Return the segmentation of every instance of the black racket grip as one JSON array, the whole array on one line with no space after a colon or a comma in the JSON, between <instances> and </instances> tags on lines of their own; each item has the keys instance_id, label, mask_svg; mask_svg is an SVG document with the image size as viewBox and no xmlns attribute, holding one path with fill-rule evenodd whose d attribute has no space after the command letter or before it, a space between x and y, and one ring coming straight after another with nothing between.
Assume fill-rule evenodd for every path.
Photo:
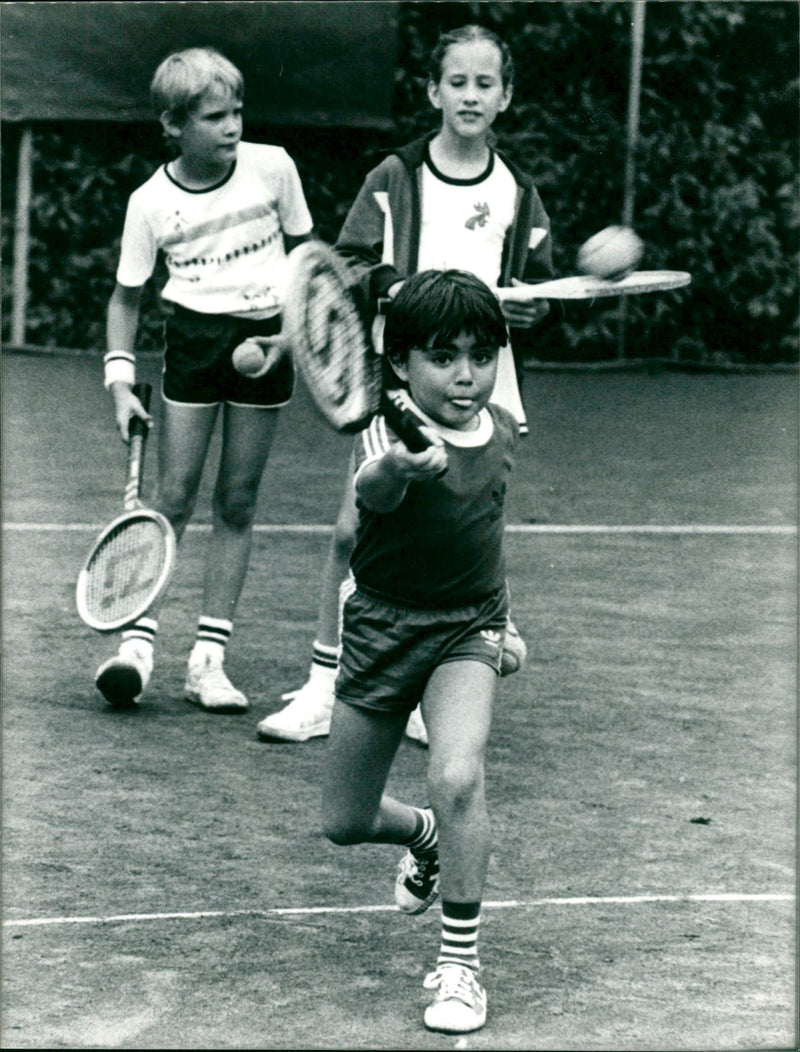
<instances>
[{"instance_id":1,"label":"black racket grip","mask_svg":"<svg viewBox=\"0 0 800 1052\"><path fill-rule=\"evenodd\" d=\"M430 440L421 432L419 420L412 411L401 407L386 393L382 400L381 411L392 429L412 453L422 452L431 446ZM437 477L443 476L448 469L444 468Z\"/></svg>"},{"instance_id":2,"label":"black racket grip","mask_svg":"<svg viewBox=\"0 0 800 1052\"><path fill-rule=\"evenodd\" d=\"M139 400L146 412L149 412L149 408L152 394L152 386L147 383L137 383L132 387L132 392ZM129 433L130 437L138 436L145 437L149 429L145 423L139 416L133 416L129 426Z\"/></svg>"}]
</instances>

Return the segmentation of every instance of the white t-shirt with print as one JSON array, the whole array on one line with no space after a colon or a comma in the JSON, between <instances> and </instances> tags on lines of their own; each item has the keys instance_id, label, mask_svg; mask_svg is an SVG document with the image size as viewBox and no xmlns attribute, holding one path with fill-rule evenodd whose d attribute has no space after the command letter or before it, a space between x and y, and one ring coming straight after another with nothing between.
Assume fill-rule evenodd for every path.
<instances>
[{"instance_id":1,"label":"white t-shirt with print","mask_svg":"<svg viewBox=\"0 0 800 1052\"><path fill-rule=\"evenodd\" d=\"M517 184L509 169L498 155L493 151L487 171L475 180L454 180L438 172L428 156L422 166L422 210L418 270L455 268L471 272L492 288L497 287L501 276L503 251L506 235L515 218ZM527 433L528 427L516 376L516 369L510 343L500 349L497 374L492 400L508 409L517 419L522 434Z\"/></svg>"},{"instance_id":2,"label":"white t-shirt with print","mask_svg":"<svg viewBox=\"0 0 800 1052\"><path fill-rule=\"evenodd\" d=\"M169 276L162 297L196 312L263 318L280 313L284 298L287 259L282 235L301 236L311 232L313 224L295 164L283 147L239 142L234 170L223 182L203 191L188 190L174 181L163 165L129 197L116 280L123 286L140 287L153 273L159 249L163 251Z\"/></svg>"},{"instance_id":3,"label":"white t-shirt with print","mask_svg":"<svg viewBox=\"0 0 800 1052\"><path fill-rule=\"evenodd\" d=\"M419 251L418 270L458 268L473 273L492 288L499 284L504 242L508 230L514 221L517 187L512 174L499 156L493 152L488 171L476 180L453 180L438 172L428 160L422 167L422 216Z\"/></svg>"}]
</instances>

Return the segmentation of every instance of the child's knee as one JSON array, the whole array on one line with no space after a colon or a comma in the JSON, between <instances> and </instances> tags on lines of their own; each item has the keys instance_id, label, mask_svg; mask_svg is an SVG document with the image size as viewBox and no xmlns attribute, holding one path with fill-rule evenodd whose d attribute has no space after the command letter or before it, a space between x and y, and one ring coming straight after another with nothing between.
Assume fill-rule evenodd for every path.
<instances>
[{"instance_id":1,"label":"child's knee","mask_svg":"<svg viewBox=\"0 0 800 1052\"><path fill-rule=\"evenodd\" d=\"M483 790L484 781L483 774L483 764L472 759L458 759L446 761L436 768L429 771L428 780L429 797L434 804L435 809L452 814L468 810L475 800L479 798Z\"/></svg>"},{"instance_id":2,"label":"child's knee","mask_svg":"<svg viewBox=\"0 0 800 1052\"><path fill-rule=\"evenodd\" d=\"M322 834L336 846L350 846L362 843L368 839L369 831L361 821L344 816L332 815L323 815Z\"/></svg>"},{"instance_id":3,"label":"child's knee","mask_svg":"<svg viewBox=\"0 0 800 1052\"><path fill-rule=\"evenodd\" d=\"M155 503L157 508L176 528L186 522L191 516L196 498L196 490L187 485L162 481L160 485Z\"/></svg>"},{"instance_id":4,"label":"child's knee","mask_svg":"<svg viewBox=\"0 0 800 1052\"><path fill-rule=\"evenodd\" d=\"M226 525L236 529L245 529L251 527L255 518L256 503L255 496L248 491L218 493L215 497L214 502L215 517Z\"/></svg>"}]
</instances>

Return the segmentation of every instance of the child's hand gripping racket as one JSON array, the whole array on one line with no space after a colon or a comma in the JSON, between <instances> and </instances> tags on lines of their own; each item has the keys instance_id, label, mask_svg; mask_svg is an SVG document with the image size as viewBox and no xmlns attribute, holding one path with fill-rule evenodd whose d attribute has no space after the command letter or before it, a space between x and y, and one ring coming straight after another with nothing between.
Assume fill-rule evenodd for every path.
<instances>
[{"instance_id":1,"label":"child's hand gripping racket","mask_svg":"<svg viewBox=\"0 0 800 1052\"><path fill-rule=\"evenodd\" d=\"M169 580L175 560L176 542L171 524L164 516L143 506L140 497L141 480L148 427L139 417L131 419L126 483L123 506L125 510L104 529L94 542L77 581L76 602L79 615L88 626L100 632L116 631L143 615L163 591ZM152 387L139 383L132 390L147 411Z\"/></svg>"},{"instance_id":2,"label":"child's hand gripping racket","mask_svg":"<svg viewBox=\"0 0 800 1052\"><path fill-rule=\"evenodd\" d=\"M346 266L330 247L319 241L308 241L298 246L290 254L286 298L284 306L283 330L293 351L295 361L320 412L336 431L350 433L364 430L377 413L383 414L392 429L412 453L422 452L431 445L414 414L403 406L396 394L386 390L382 381L382 358L369 343L357 308L348 287Z\"/></svg>"}]
</instances>

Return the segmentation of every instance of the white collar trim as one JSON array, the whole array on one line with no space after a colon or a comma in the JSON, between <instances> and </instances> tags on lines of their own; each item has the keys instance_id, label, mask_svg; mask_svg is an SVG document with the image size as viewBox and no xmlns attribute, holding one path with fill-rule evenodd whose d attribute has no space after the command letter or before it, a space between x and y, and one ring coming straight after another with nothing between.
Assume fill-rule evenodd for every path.
<instances>
[{"instance_id":1,"label":"white collar trim","mask_svg":"<svg viewBox=\"0 0 800 1052\"><path fill-rule=\"evenodd\" d=\"M494 433L494 420L486 407L478 413L478 427L471 431L464 431L447 427L433 420L418 407L406 389L401 389L399 393L402 402L423 420L425 424L434 430L447 442L455 447L466 448L476 448L486 445Z\"/></svg>"}]
</instances>

